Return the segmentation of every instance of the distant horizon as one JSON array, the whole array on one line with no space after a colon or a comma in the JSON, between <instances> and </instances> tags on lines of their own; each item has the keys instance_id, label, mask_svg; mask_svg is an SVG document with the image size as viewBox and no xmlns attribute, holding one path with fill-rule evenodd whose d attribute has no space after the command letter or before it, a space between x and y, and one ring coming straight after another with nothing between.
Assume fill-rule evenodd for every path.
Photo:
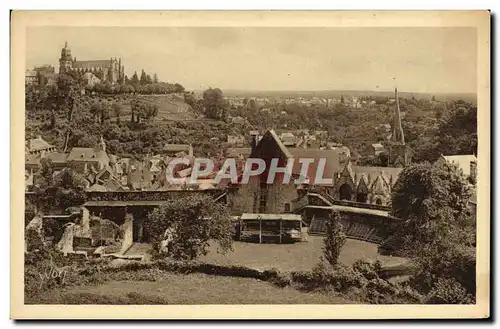
<instances>
[{"instance_id":1,"label":"distant horizon","mask_svg":"<svg viewBox=\"0 0 500 329\"><path fill-rule=\"evenodd\" d=\"M310 93L319 92L359 92L382 93L395 93L394 87L392 90L386 89L386 90L352 89L328 89L306 90L294 89L296 90L288 89L265 90L251 89L227 88L227 90L219 87L213 86L210 88L219 88L224 92L228 91L232 92L265 93L270 93L303 92L312 92ZM456 92L452 91L430 92L423 92L402 90L398 88L398 93L404 94L408 94L445 95L450 94L448 95L460 94L477 95L477 92ZM209 88L204 89L200 89L188 90L195 92L202 92Z\"/></svg>"}]
</instances>

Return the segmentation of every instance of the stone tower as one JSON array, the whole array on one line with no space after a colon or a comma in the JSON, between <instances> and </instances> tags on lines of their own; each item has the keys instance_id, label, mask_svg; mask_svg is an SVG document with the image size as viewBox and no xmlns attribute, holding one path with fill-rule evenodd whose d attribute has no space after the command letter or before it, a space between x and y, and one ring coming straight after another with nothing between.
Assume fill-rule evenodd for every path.
<instances>
[{"instance_id":1,"label":"stone tower","mask_svg":"<svg viewBox=\"0 0 500 329\"><path fill-rule=\"evenodd\" d=\"M395 92L396 106L394 115L393 132L391 142L389 146L389 166L401 167L409 165L411 162L411 151L405 142L404 134L401 121L401 115L400 110L398 92L396 87Z\"/></svg>"},{"instance_id":2,"label":"stone tower","mask_svg":"<svg viewBox=\"0 0 500 329\"><path fill-rule=\"evenodd\" d=\"M67 42L65 42L65 44L64 48L62 48L61 52L61 56L59 60L59 73L61 74L69 71L72 69L73 59L71 54L71 50L68 47Z\"/></svg>"}]
</instances>

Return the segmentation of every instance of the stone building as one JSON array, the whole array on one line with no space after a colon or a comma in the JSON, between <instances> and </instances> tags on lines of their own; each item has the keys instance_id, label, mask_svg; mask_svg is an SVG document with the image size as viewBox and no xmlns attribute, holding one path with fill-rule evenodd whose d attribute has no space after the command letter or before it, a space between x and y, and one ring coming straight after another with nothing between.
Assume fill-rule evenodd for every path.
<instances>
[{"instance_id":1,"label":"stone building","mask_svg":"<svg viewBox=\"0 0 500 329\"><path fill-rule=\"evenodd\" d=\"M91 73L96 76L99 80L103 82L117 83L124 80L124 67L121 62L121 59L113 58L102 60L77 61L75 57L72 56L71 51L68 47L67 41L61 51L61 56L59 60L59 72L60 74L68 72L75 71L83 75L86 73Z\"/></svg>"},{"instance_id":2,"label":"stone building","mask_svg":"<svg viewBox=\"0 0 500 329\"><path fill-rule=\"evenodd\" d=\"M316 149L291 148L287 149L275 132L271 130L264 134L263 138L258 142L254 142L250 158L258 158L264 160L266 168L260 176L251 176L248 184L229 184L229 202L235 214L240 214L245 212L262 213L279 213L288 212L293 208L295 203L307 193L318 193L329 199L354 203L362 205L389 206L393 187L397 180L402 168L358 166L352 164L350 159L345 157L343 149L324 150ZM289 183L283 184L284 174L278 174L271 184L267 181L271 160L277 158L278 168L285 168L288 160L293 158L294 162ZM305 174L298 159L312 159L313 161ZM310 179L309 184L295 184L294 179L302 178ZM318 177L318 169L320 165L320 160L324 162L324 168L322 177ZM331 183L319 184L317 179L331 179Z\"/></svg>"}]
</instances>

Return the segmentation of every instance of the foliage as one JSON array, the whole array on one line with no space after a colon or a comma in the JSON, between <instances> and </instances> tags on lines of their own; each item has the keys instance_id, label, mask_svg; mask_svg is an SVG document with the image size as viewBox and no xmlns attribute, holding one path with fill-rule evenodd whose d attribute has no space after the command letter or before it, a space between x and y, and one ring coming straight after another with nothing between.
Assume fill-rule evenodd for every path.
<instances>
[{"instance_id":1,"label":"foliage","mask_svg":"<svg viewBox=\"0 0 500 329\"><path fill-rule=\"evenodd\" d=\"M434 161L438 159L440 155L471 154L477 154L477 106L461 100L445 104L444 108L436 108L437 124L433 125L426 137L419 138L419 143L414 143L413 147L415 150L414 161Z\"/></svg>"},{"instance_id":2,"label":"foliage","mask_svg":"<svg viewBox=\"0 0 500 329\"><path fill-rule=\"evenodd\" d=\"M393 192L392 199L392 213L401 219L392 227L391 238L384 242L382 247L396 249L406 255L413 256L415 264L414 274L411 279L411 286L429 298L429 302L446 300L450 303L470 303L474 298L476 290L475 223L469 212L468 203L470 196L470 190L464 176L455 165L451 165L444 161L439 161L431 165L427 163L414 165L405 168L400 175ZM451 288L449 295L444 291Z\"/></svg>"},{"instance_id":3,"label":"foliage","mask_svg":"<svg viewBox=\"0 0 500 329\"><path fill-rule=\"evenodd\" d=\"M37 209L35 205L29 198L25 198L25 226L35 217Z\"/></svg>"},{"instance_id":4,"label":"foliage","mask_svg":"<svg viewBox=\"0 0 500 329\"><path fill-rule=\"evenodd\" d=\"M333 266L337 264L341 249L346 242L346 238L341 221L341 216L339 212L334 210L329 215L328 219L326 223L326 235L324 239L324 245L323 249L326 260Z\"/></svg>"},{"instance_id":5,"label":"foliage","mask_svg":"<svg viewBox=\"0 0 500 329\"><path fill-rule=\"evenodd\" d=\"M70 168L66 168L60 171L56 177L44 180L40 186L35 190L36 198L36 206L43 210L49 211L53 209L66 209L73 206L79 206L84 203L86 198L85 189L86 186L84 178ZM50 162L48 162L47 168L50 168Z\"/></svg>"},{"instance_id":6,"label":"foliage","mask_svg":"<svg viewBox=\"0 0 500 329\"><path fill-rule=\"evenodd\" d=\"M474 296L468 293L466 289L459 282L453 278L449 278L445 279L439 277L429 294L427 298L427 303L432 304L473 304L475 300Z\"/></svg>"},{"instance_id":7,"label":"foliage","mask_svg":"<svg viewBox=\"0 0 500 329\"><path fill-rule=\"evenodd\" d=\"M353 263L352 268L357 272L361 273L366 279L371 280L377 278L381 269L381 264L378 260L374 262L370 261L362 260L358 260Z\"/></svg>"},{"instance_id":8,"label":"foliage","mask_svg":"<svg viewBox=\"0 0 500 329\"><path fill-rule=\"evenodd\" d=\"M410 281L412 286L423 294L427 294L432 297L433 294L439 294L444 285L460 285L465 294L472 296L464 299L465 304L470 298L474 299L476 288L476 264L475 249L462 246L453 241L453 242L438 245L434 244L421 251L421 254L415 258L416 267L415 272Z\"/></svg>"},{"instance_id":9,"label":"foliage","mask_svg":"<svg viewBox=\"0 0 500 329\"><path fill-rule=\"evenodd\" d=\"M203 255L207 254L210 240L216 241L219 245L221 253L231 249L233 231L233 227L231 223L229 211L225 205L217 202L210 196L202 194L193 194L184 197L168 200L150 213L145 224L145 228L151 238L154 248L157 253L162 254L161 242L167 238L170 238L167 248L166 256L176 259L184 259L191 260ZM170 236L166 236L167 229L170 233Z\"/></svg>"},{"instance_id":10,"label":"foliage","mask_svg":"<svg viewBox=\"0 0 500 329\"><path fill-rule=\"evenodd\" d=\"M418 246L437 241L437 239L449 239L451 235L461 235L462 230L466 227L472 225L468 204L471 195L471 191L462 173L458 170L458 166L442 161L433 164L425 163L412 165L403 169L393 190L392 197L392 215L402 220L395 222L391 231L391 241L386 242L385 245L391 244L392 248L418 252Z\"/></svg>"},{"instance_id":11,"label":"foliage","mask_svg":"<svg viewBox=\"0 0 500 329\"><path fill-rule=\"evenodd\" d=\"M210 89L205 90L203 94L203 103L206 117L218 120L226 120L228 113L228 105L224 98L222 90L218 88Z\"/></svg>"}]
</instances>

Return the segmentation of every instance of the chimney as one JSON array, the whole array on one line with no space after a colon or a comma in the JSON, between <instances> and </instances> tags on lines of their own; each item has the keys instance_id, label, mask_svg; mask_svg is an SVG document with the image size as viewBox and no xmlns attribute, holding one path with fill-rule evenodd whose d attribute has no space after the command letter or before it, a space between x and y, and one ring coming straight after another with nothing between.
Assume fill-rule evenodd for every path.
<instances>
[{"instance_id":1,"label":"chimney","mask_svg":"<svg viewBox=\"0 0 500 329\"><path fill-rule=\"evenodd\" d=\"M475 185L477 181L477 161L475 160L471 161L470 162L470 179L472 183L473 184Z\"/></svg>"}]
</instances>

